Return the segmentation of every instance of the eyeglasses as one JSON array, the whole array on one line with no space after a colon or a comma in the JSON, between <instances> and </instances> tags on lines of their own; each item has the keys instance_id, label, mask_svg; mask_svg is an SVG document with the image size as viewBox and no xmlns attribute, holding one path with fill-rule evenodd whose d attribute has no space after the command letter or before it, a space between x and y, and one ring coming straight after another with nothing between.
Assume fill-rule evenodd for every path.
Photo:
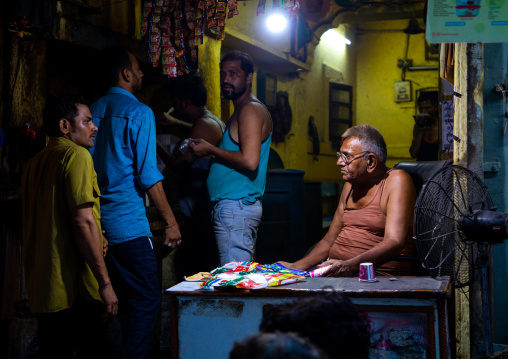
<instances>
[{"instance_id":1,"label":"eyeglasses","mask_svg":"<svg viewBox=\"0 0 508 359\"><path fill-rule=\"evenodd\" d=\"M339 151L338 150L337 155L338 159L343 161L346 166L347 166L357 159L358 159L365 156L364 155L365 153L369 153L371 151L363 151L359 153L355 154L346 155Z\"/></svg>"}]
</instances>

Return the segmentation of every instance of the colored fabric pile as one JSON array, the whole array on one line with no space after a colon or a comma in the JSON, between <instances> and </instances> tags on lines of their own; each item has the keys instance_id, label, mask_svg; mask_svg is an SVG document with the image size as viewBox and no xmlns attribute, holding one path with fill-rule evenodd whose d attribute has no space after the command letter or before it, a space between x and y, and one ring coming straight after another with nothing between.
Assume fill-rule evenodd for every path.
<instances>
[{"instance_id":1,"label":"colored fabric pile","mask_svg":"<svg viewBox=\"0 0 508 359\"><path fill-rule=\"evenodd\" d=\"M290 269L285 267L278 263L264 265L254 262L231 262L212 271L212 277L199 285L205 289L214 289L214 287L230 287L248 289L260 289L272 286L279 286L297 282L306 278L304 276L309 276L309 272Z\"/></svg>"}]
</instances>

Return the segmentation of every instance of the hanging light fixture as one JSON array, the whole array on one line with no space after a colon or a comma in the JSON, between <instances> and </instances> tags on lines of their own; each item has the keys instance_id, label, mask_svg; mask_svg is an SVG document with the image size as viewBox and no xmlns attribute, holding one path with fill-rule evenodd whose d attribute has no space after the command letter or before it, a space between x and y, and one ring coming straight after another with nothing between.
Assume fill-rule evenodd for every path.
<instances>
[{"instance_id":1,"label":"hanging light fixture","mask_svg":"<svg viewBox=\"0 0 508 359\"><path fill-rule=\"evenodd\" d=\"M266 21L266 25L269 30L275 33L278 33L284 30L287 26L287 17L286 15L279 5L279 0L273 0L273 5L269 15Z\"/></svg>"},{"instance_id":2,"label":"hanging light fixture","mask_svg":"<svg viewBox=\"0 0 508 359\"><path fill-rule=\"evenodd\" d=\"M321 40L329 44L343 44L350 45L351 41L343 35L338 32L334 29L329 29L321 36Z\"/></svg>"},{"instance_id":3,"label":"hanging light fixture","mask_svg":"<svg viewBox=\"0 0 508 359\"><path fill-rule=\"evenodd\" d=\"M425 32L425 30L421 28L420 27L416 18L415 13L415 9L413 4L413 11L412 16L406 29L403 30L404 33L409 34L419 34Z\"/></svg>"}]
</instances>

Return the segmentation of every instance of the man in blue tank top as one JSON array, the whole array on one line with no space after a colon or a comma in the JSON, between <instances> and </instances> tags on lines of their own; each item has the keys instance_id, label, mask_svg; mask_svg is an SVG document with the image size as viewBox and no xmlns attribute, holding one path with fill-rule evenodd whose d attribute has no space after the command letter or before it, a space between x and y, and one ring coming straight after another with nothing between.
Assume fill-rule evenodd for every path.
<instances>
[{"instance_id":1,"label":"man in blue tank top","mask_svg":"<svg viewBox=\"0 0 508 359\"><path fill-rule=\"evenodd\" d=\"M261 201L265 189L267 166L273 125L268 110L252 93L252 85L254 68L252 59L248 54L237 51L232 51L223 57L220 63L220 80L222 93L225 98L233 101L235 111L230 119L219 147L214 146L202 139L191 139L190 146L197 157L210 156L214 157L207 183L211 201L215 203L212 213L215 235L219 252L221 265L233 261L252 261L258 228L262 213Z\"/></svg>"}]
</instances>

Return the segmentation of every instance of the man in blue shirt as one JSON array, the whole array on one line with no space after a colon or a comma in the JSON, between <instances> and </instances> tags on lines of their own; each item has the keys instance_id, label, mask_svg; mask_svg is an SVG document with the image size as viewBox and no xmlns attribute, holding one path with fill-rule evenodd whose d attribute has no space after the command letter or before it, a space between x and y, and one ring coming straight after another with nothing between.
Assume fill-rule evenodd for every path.
<instances>
[{"instance_id":1,"label":"man in blue shirt","mask_svg":"<svg viewBox=\"0 0 508 359\"><path fill-rule=\"evenodd\" d=\"M152 236L145 210L144 197L146 192L164 220L164 244L173 248L180 244L181 238L179 228L165 195L161 182L163 178L156 165L156 136L154 115L151 109L137 100L133 94L141 89L143 73L135 56L128 50L116 47L104 49L103 56L109 89L105 95L92 104L90 108L94 121L98 128L95 145L90 151L92 155L101 193L101 222L109 242L109 251L106 261L111 280L119 298L119 318L122 328L123 342L128 358L145 358L149 350L160 302L160 290L157 272L157 264L153 249Z\"/></svg>"}]
</instances>

